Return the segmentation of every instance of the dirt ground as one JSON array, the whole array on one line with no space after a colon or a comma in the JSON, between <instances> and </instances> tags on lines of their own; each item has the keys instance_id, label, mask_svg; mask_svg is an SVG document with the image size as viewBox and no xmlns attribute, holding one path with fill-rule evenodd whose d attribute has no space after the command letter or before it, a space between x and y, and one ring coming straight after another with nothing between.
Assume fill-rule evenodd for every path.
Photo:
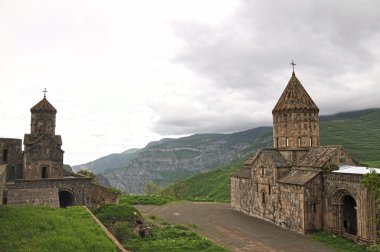
<instances>
[{"instance_id":1,"label":"dirt ground","mask_svg":"<svg viewBox=\"0 0 380 252\"><path fill-rule=\"evenodd\" d=\"M329 252L335 251L325 247L320 242L310 240L305 236L282 228L266 221L243 214L232 210L229 204L217 203L193 202L174 202L161 206L135 206L144 214L150 216L157 216L172 223L185 224L194 224L197 226L192 230L206 237L230 251L257 251L261 252L272 251L286 251L293 252L324 251Z\"/></svg>"}]
</instances>

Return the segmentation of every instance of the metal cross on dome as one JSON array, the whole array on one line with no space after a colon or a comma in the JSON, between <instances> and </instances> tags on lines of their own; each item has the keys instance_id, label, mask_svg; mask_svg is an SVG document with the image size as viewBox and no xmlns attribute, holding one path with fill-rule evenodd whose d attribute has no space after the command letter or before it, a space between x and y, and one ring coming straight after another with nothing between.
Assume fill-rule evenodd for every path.
<instances>
[{"instance_id":1,"label":"metal cross on dome","mask_svg":"<svg viewBox=\"0 0 380 252\"><path fill-rule=\"evenodd\" d=\"M294 72L294 66L296 65L292 59L292 62L290 64L292 65L293 69L293 74Z\"/></svg>"},{"instance_id":2,"label":"metal cross on dome","mask_svg":"<svg viewBox=\"0 0 380 252\"><path fill-rule=\"evenodd\" d=\"M44 95L44 98L46 98L46 95L47 91L45 87L43 91Z\"/></svg>"}]
</instances>

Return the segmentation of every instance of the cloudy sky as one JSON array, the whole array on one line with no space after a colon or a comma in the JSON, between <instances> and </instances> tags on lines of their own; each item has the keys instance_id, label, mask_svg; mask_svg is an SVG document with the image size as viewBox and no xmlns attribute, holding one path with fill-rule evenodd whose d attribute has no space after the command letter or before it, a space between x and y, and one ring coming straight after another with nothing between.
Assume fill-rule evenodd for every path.
<instances>
[{"instance_id":1,"label":"cloudy sky","mask_svg":"<svg viewBox=\"0 0 380 252\"><path fill-rule=\"evenodd\" d=\"M216 132L233 132L271 124L271 111L291 76L291 59L296 61L296 74L319 107L321 115L380 106L380 1L355 0L292 0L273 1L239 0L113 0L109 1L87 0L60 1L0 0L0 137L23 138L23 134L30 131L30 108L43 97L42 89L47 88L47 98L57 109L57 134L63 135L65 162L72 165L87 162L105 155L136 147L143 147L150 141L168 137L178 137L195 133Z\"/></svg>"}]
</instances>

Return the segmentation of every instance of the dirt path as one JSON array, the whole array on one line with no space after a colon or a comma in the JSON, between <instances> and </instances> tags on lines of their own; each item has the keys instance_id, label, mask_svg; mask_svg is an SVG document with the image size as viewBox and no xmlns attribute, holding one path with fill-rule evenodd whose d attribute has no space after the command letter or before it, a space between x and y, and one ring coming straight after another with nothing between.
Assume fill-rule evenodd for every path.
<instances>
[{"instance_id":1,"label":"dirt path","mask_svg":"<svg viewBox=\"0 0 380 252\"><path fill-rule=\"evenodd\" d=\"M325 247L318 242L310 240L306 236L290 231L284 229L273 224L232 210L228 204L217 203L191 202L174 202L161 206L136 206L142 213L151 216L155 215L170 222L182 224L195 224L198 226L193 230L204 236L208 237L209 239L231 251L258 251L260 252L273 251L306 252L311 251L323 251L330 252L334 251Z\"/></svg>"}]
</instances>

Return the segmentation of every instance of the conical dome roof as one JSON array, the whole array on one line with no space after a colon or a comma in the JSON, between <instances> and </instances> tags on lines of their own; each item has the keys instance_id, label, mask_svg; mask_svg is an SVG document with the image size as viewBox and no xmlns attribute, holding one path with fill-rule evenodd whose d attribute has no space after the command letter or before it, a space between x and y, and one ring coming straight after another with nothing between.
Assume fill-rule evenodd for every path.
<instances>
[{"instance_id":1,"label":"conical dome roof","mask_svg":"<svg viewBox=\"0 0 380 252\"><path fill-rule=\"evenodd\" d=\"M302 85L293 72L292 76L289 82L277 103L272 111L272 113L303 110L308 111L319 112L319 109L307 92Z\"/></svg>"},{"instance_id":2,"label":"conical dome roof","mask_svg":"<svg viewBox=\"0 0 380 252\"><path fill-rule=\"evenodd\" d=\"M43 112L52 113L56 113L57 111L50 103L45 97L43 99L34 106L31 108L31 112Z\"/></svg>"}]
</instances>

